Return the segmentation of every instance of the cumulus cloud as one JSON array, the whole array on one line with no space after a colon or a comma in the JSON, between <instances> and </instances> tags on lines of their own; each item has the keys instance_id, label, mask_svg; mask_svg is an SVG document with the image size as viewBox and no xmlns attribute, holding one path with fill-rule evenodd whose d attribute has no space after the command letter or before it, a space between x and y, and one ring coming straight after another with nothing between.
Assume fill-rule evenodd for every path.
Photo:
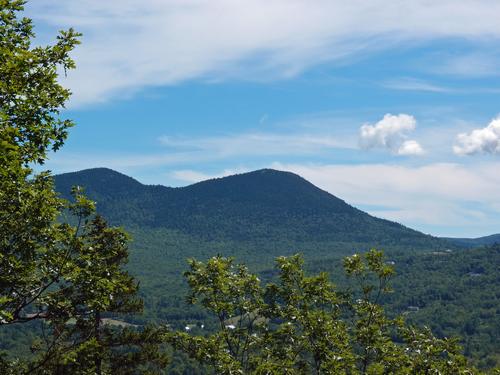
<instances>
[{"instance_id":1,"label":"cumulus cloud","mask_svg":"<svg viewBox=\"0 0 500 375\"><path fill-rule=\"evenodd\" d=\"M481 153L490 154L500 154L500 117L491 121L488 126L480 129L476 129L469 133L464 133L458 134L453 150L458 155L472 155Z\"/></svg>"},{"instance_id":2,"label":"cumulus cloud","mask_svg":"<svg viewBox=\"0 0 500 375\"><path fill-rule=\"evenodd\" d=\"M240 0L140 0L36 0L27 3L28 14L34 18L42 41L52 39L54 30L73 26L84 34L83 43L74 54L79 68L70 74L67 83L75 93L72 105L81 105L109 100L114 97L132 93L144 87L174 84L185 80L203 78L214 80L236 77L243 79L271 79L292 77L315 65L370 53L375 49L392 48L414 41L427 41L443 38L489 39L495 41L500 37L498 18L500 11L500 2L488 0L461 0L458 6L456 0L444 0L433 2L426 0L402 1L372 0L321 0L313 2L306 0Z\"/></svg>"},{"instance_id":3,"label":"cumulus cloud","mask_svg":"<svg viewBox=\"0 0 500 375\"><path fill-rule=\"evenodd\" d=\"M394 115L390 114L386 114L383 118L374 125L364 124L360 129L359 142L361 147L365 149L380 148L384 148L389 150L394 154L403 156L414 155L419 155L423 154L423 149L417 141L413 140L407 140L407 134L415 130L416 126L416 121L413 116L405 114Z\"/></svg>"},{"instance_id":4,"label":"cumulus cloud","mask_svg":"<svg viewBox=\"0 0 500 375\"><path fill-rule=\"evenodd\" d=\"M420 155L424 152L422 148L418 142L414 140L407 140L409 141L404 141L402 145L398 148L397 153L399 155Z\"/></svg>"}]
</instances>

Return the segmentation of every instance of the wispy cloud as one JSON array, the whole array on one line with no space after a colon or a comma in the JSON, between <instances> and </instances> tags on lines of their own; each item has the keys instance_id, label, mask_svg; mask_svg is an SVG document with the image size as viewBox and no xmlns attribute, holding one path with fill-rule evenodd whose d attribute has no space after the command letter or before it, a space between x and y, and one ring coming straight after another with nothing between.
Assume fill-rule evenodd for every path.
<instances>
[{"instance_id":1,"label":"wispy cloud","mask_svg":"<svg viewBox=\"0 0 500 375\"><path fill-rule=\"evenodd\" d=\"M407 134L415 130L416 126L416 121L413 116L405 114L394 115L386 114L383 118L374 125L368 124L362 125L360 129L359 142L361 147L365 149L381 148L390 150L393 154L402 156L415 155L421 155L424 151L418 142L414 140L407 140Z\"/></svg>"},{"instance_id":2,"label":"wispy cloud","mask_svg":"<svg viewBox=\"0 0 500 375\"><path fill-rule=\"evenodd\" d=\"M422 80L419 79L403 77L401 78L390 80L383 83L382 86L387 88L396 90L413 91L419 91L439 93L449 93L455 91L450 88L439 85Z\"/></svg>"},{"instance_id":3,"label":"wispy cloud","mask_svg":"<svg viewBox=\"0 0 500 375\"><path fill-rule=\"evenodd\" d=\"M39 0L28 3L29 14L40 24L47 25L42 30L73 26L84 33L84 43L75 53L79 68L69 76L68 83L75 93L73 106L105 101L115 97L129 94L148 86L168 85L196 78L218 80L233 76L240 79L285 78L292 77L317 64L361 55L386 48L439 38L500 39L500 3L487 0L444 0L437 2L418 0L409 2L321 0L316 2L304 0L244 0L240 1L220 0L106 0Z\"/></svg>"},{"instance_id":4,"label":"wispy cloud","mask_svg":"<svg viewBox=\"0 0 500 375\"><path fill-rule=\"evenodd\" d=\"M62 152L52 155L49 164L51 168L55 169L58 173L100 166L105 166L126 172L134 169L164 166L177 166L196 163L203 163L227 160L233 160L237 157L250 157L254 158L283 156L288 157L314 155L319 155L333 149L355 149L356 145L351 143L347 140L334 137L328 134L289 134L267 133L248 133L230 135L199 137L181 137L163 136L159 138L159 142L165 147L163 152L134 154L126 153L118 153L114 154L102 153L93 155Z\"/></svg>"},{"instance_id":5,"label":"wispy cloud","mask_svg":"<svg viewBox=\"0 0 500 375\"><path fill-rule=\"evenodd\" d=\"M500 61L500 52L488 50L484 51L473 52L450 56L441 56L437 63L430 70L439 74L459 76L470 78L478 78L496 76L500 76L500 72L498 68Z\"/></svg>"},{"instance_id":6,"label":"wispy cloud","mask_svg":"<svg viewBox=\"0 0 500 375\"><path fill-rule=\"evenodd\" d=\"M329 135L321 134L295 134L289 135L283 134L261 133L242 134L202 137L197 138L189 137L174 137L164 136L160 138L160 142L171 150L190 150L194 152L202 152L223 158L233 156L251 155L258 156L289 155L298 155L317 154L333 148L354 148L356 145L351 145L343 140Z\"/></svg>"}]
</instances>

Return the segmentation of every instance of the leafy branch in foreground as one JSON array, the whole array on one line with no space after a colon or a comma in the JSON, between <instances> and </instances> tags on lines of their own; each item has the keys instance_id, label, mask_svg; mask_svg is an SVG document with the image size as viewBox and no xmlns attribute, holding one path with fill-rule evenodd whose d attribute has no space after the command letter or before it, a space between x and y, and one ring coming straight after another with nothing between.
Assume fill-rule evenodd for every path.
<instances>
[{"instance_id":1,"label":"leafy branch in foreground","mask_svg":"<svg viewBox=\"0 0 500 375\"><path fill-rule=\"evenodd\" d=\"M142 311L142 302L137 299L137 283L123 268L128 256L126 233L119 229L108 227L103 219L94 215L94 204L85 198L79 189L74 190L75 204L70 204L58 197L49 172L34 173L30 166L43 164L50 151L56 151L62 146L73 123L59 116L71 92L58 83L58 72L76 67L69 54L79 42L80 35L71 29L60 33L54 45L31 47L34 37L32 20L18 16L23 11L25 2L21 0L0 0L0 329L32 322L41 322L42 337L30 347L33 354L29 359L12 358L0 353L0 374L125 374L152 371L164 366L165 359L159 348L163 331L151 328L126 328L105 324L105 318L114 313L130 314ZM77 226L57 221L66 209L76 216Z\"/></svg>"},{"instance_id":2,"label":"leafy branch in foreground","mask_svg":"<svg viewBox=\"0 0 500 375\"><path fill-rule=\"evenodd\" d=\"M354 292L340 292L329 280L327 273L307 277L303 269L303 261L300 255L278 258L276 264L279 274L278 281L262 286L259 279L243 265L235 265L233 259L217 256L204 263L190 259L190 270L184 274L192 291L188 299L190 303L199 303L217 317L220 329L216 332L205 336L193 336L185 332L174 332L167 335L168 340L174 347L214 370L218 374L455 374L478 374L475 369L469 368L455 340L437 338L428 330L406 326L402 318L388 319L379 303L381 295L390 291L389 282L394 273L393 267L385 262L381 251L373 250L363 255L354 255L343 260L347 276L354 279L360 288Z\"/></svg>"}]
</instances>

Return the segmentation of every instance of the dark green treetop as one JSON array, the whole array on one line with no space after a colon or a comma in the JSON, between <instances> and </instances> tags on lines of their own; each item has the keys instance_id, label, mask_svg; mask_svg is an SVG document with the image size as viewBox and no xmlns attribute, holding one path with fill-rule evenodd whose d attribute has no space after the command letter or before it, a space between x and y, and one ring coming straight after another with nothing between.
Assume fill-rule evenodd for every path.
<instances>
[{"instance_id":1,"label":"dark green treetop","mask_svg":"<svg viewBox=\"0 0 500 375\"><path fill-rule=\"evenodd\" d=\"M62 146L67 135L67 129L73 125L71 120L61 119L59 115L70 95L70 91L62 87L58 82L58 73L61 69L65 71L75 68L75 64L69 54L79 42L80 34L71 29L60 32L55 45L31 47L34 36L32 21L28 18L21 18L17 15L24 9L25 0L0 0L0 118L3 137L10 138L10 143L15 144L22 149L19 156L23 162L34 162L43 163L49 149L56 150Z\"/></svg>"}]
</instances>

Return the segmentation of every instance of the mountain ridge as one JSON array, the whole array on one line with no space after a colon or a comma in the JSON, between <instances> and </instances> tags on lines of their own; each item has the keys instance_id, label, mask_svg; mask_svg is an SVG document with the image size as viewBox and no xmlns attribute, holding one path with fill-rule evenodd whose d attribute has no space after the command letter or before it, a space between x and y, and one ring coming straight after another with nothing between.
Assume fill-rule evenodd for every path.
<instances>
[{"instance_id":1,"label":"mountain ridge","mask_svg":"<svg viewBox=\"0 0 500 375\"><path fill-rule=\"evenodd\" d=\"M395 244L399 243L409 246L432 242L432 247L446 246L438 238L424 234L395 222L374 217L350 205L343 200L317 187L298 175L288 172L266 169L203 181L183 187L172 188L161 185L145 185L130 177L107 168L96 168L54 176L56 188L66 198L72 185L83 185L89 197L97 202L98 211L108 218L112 224L156 228L166 228L213 239L251 240L257 238L277 240L284 237L300 241L304 240L358 242L366 242L374 245Z\"/></svg>"},{"instance_id":2,"label":"mountain ridge","mask_svg":"<svg viewBox=\"0 0 500 375\"><path fill-rule=\"evenodd\" d=\"M467 248L471 248L483 246L487 246L496 244L500 244L500 233L495 234L474 238L461 238L445 237L444 239L458 246Z\"/></svg>"}]
</instances>

